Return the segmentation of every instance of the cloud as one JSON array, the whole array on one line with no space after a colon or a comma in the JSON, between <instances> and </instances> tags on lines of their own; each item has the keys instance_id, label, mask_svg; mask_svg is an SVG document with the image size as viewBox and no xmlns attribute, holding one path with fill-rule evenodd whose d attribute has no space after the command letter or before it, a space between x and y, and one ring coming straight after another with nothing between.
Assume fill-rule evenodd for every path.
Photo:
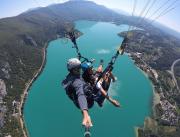
<instances>
[{"instance_id":1,"label":"cloud","mask_svg":"<svg viewBox=\"0 0 180 137\"><path fill-rule=\"evenodd\" d=\"M109 54L110 52L110 50L104 49L99 49L101 50L97 50L97 54Z\"/></svg>"}]
</instances>

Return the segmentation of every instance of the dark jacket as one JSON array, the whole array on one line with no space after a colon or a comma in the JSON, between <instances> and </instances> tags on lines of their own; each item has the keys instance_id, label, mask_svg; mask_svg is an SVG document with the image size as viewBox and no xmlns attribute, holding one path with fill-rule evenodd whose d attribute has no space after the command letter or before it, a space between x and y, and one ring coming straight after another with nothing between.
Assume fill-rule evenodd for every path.
<instances>
[{"instance_id":1,"label":"dark jacket","mask_svg":"<svg viewBox=\"0 0 180 137\"><path fill-rule=\"evenodd\" d=\"M66 76L65 80L62 81L62 85L66 91L66 93L76 106L82 110L87 110L93 106L94 102L94 100L90 93L91 87L86 83L84 81L79 75L73 75L70 73Z\"/></svg>"}]
</instances>

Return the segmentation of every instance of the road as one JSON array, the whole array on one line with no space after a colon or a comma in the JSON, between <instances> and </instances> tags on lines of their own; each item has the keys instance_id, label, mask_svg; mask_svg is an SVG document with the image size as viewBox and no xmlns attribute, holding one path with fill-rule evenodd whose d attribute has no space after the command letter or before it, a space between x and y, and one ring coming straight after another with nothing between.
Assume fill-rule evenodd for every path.
<instances>
[{"instance_id":1,"label":"road","mask_svg":"<svg viewBox=\"0 0 180 137\"><path fill-rule=\"evenodd\" d=\"M171 69L172 75L176 85L177 85L177 88L180 93L180 88L179 87L176 79L174 73L174 67L176 63L180 61L180 59L178 59L174 61L171 67Z\"/></svg>"}]
</instances>

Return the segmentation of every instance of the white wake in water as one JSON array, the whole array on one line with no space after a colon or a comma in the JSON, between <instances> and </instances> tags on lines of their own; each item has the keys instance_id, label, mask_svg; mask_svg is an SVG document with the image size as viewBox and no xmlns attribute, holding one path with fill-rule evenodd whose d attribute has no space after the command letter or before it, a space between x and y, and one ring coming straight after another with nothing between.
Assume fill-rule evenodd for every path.
<instances>
[{"instance_id":1,"label":"white wake in water","mask_svg":"<svg viewBox=\"0 0 180 137\"><path fill-rule=\"evenodd\" d=\"M119 94L118 90L119 90L121 85L120 81L116 80L118 81L113 82L115 83L112 82L109 89L108 94L111 96L118 96Z\"/></svg>"}]
</instances>

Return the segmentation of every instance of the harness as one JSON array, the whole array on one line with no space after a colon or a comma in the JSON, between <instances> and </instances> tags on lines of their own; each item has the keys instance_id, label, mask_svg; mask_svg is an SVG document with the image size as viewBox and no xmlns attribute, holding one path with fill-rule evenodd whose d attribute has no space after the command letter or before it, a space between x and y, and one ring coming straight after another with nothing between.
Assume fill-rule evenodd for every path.
<instances>
[{"instance_id":1,"label":"harness","mask_svg":"<svg viewBox=\"0 0 180 137\"><path fill-rule=\"evenodd\" d=\"M79 105L77 100L78 100L75 89L74 90L73 83L76 79L72 78L73 79L69 78L66 78L66 79L62 81L62 85L65 90L68 97L73 101L75 105L79 108ZM94 90L93 87L88 83L84 82L83 89L85 95L88 103L88 108L91 108L93 104L94 100L93 98L94 92L93 94Z\"/></svg>"},{"instance_id":2,"label":"harness","mask_svg":"<svg viewBox=\"0 0 180 137\"><path fill-rule=\"evenodd\" d=\"M73 86L72 87L72 83L73 83L75 79L70 80L72 79L67 79L66 77L66 79L62 81L62 85L66 92L66 93L71 100L73 101L77 100L77 98L75 90Z\"/></svg>"}]
</instances>

